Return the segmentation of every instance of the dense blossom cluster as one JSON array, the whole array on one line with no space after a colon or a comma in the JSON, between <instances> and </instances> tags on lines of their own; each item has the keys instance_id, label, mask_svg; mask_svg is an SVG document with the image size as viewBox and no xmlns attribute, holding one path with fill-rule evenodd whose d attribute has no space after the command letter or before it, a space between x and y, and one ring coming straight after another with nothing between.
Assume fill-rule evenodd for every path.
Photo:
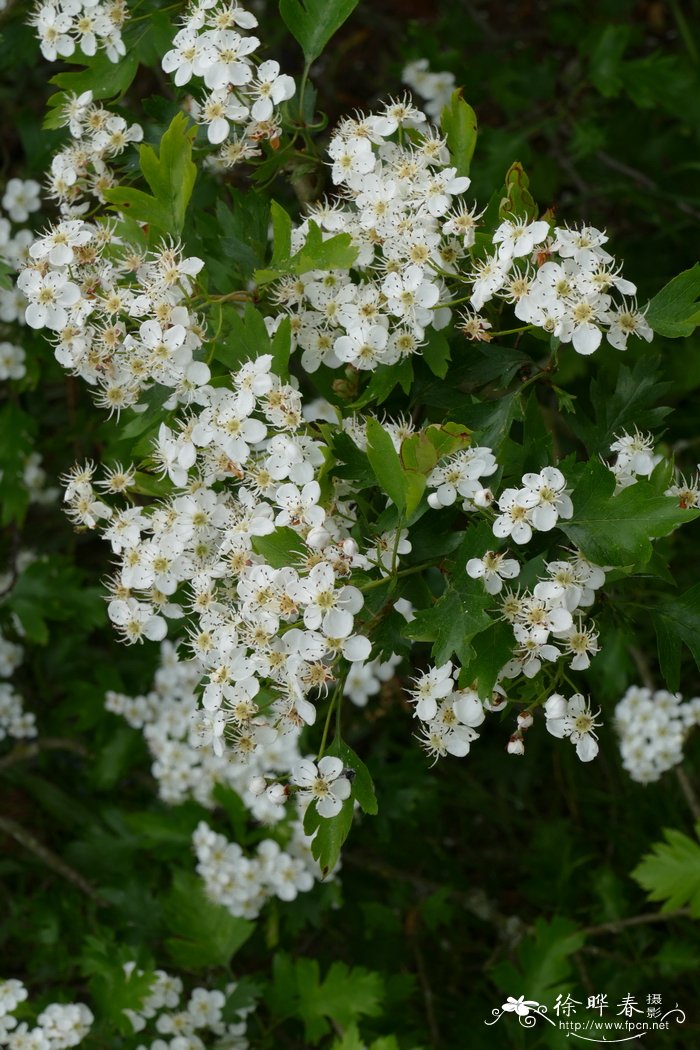
<instances>
[{"instance_id":1,"label":"dense blossom cluster","mask_svg":"<svg viewBox=\"0 0 700 1050\"><path fill-rule=\"evenodd\" d=\"M162 59L162 69L173 76L175 85L179 87L189 84L192 80L203 82L205 92L203 97L189 99L189 110L194 119L206 128L208 140L212 145L222 145L217 159L224 168L258 155L260 141L277 141L282 131L276 108L295 94L294 78L281 72L279 64L274 59L258 63L255 53L261 41L250 32L258 25L255 15L236 4L218 0L194 0L173 40L173 47Z\"/></svg>"},{"instance_id":2,"label":"dense blossom cluster","mask_svg":"<svg viewBox=\"0 0 700 1050\"><path fill-rule=\"evenodd\" d=\"M665 772L682 761L684 744L691 729L700 724L700 696L685 701L681 695L634 685L629 687L615 709L615 724L619 737L623 765L633 780L642 783L657 781Z\"/></svg>"},{"instance_id":3,"label":"dense blossom cluster","mask_svg":"<svg viewBox=\"0 0 700 1050\"><path fill-rule=\"evenodd\" d=\"M133 144L141 142L144 132L138 123L129 124L123 117L113 113L98 102L93 101L92 91L86 91L78 95L69 95L60 112L61 125L68 129L70 141L53 156L48 174L47 187L48 195L57 202L62 216L66 221L77 218L86 212L94 202L105 203L104 192L116 185L117 181L112 164ZM48 253L49 261L60 266L69 262L98 264L98 260L87 246L89 242L83 226L68 227L75 235L65 243L63 251L54 244ZM92 271L93 281L100 277L101 266L94 265ZM84 248L72 256L64 248ZM62 265L56 261L62 255L64 260ZM89 280L85 290L93 290ZM102 235L109 240L106 230ZM90 270L84 275L89 278Z\"/></svg>"},{"instance_id":4,"label":"dense blossom cluster","mask_svg":"<svg viewBox=\"0 0 700 1050\"><path fill-rule=\"evenodd\" d=\"M209 809L217 803L213 792L218 783L235 790L254 819L267 824L280 823L281 838L290 840L284 850L271 837L260 841L252 855L201 822L192 839L198 862L197 869L204 880L209 895L236 915L254 918L270 896L289 900L311 889L320 873L310 854L309 840L294 812L290 818L282 804L287 797L276 778L285 778L303 761L298 749L299 730L294 728L283 734L260 731L242 761L232 761L230 754L223 755L220 738L214 738L215 748L201 746L211 740L210 721L199 711L195 690L202 673L193 661L178 661L174 646L165 641L161 648L161 665L156 674L153 691L144 696L130 697L110 691L105 702L109 710L124 717L133 728L142 729L154 761L151 770L158 783L159 796L168 804L178 804L192 798ZM273 778L269 786L265 777Z\"/></svg>"},{"instance_id":5,"label":"dense blossom cluster","mask_svg":"<svg viewBox=\"0 0 700 1050\"><path fill-rule=\"evenodd\" d=\"M475 338L490 338L491 321L479 313L492 299L512 306L517 319L547 332L583 355L597 350L605 333L610 344L623 350L631 333L648 340L653 335L642 314L628 301L613 302L613 294L633 295L636 287L622 278L613 257L602 247L608 237L594 227L550 229L549 221L503 220L493 235L492 254L472 256L479 216L462 198L470 182L451 165L445 141L427 122L425 115L407 98L390 102L379 113L342 120L329 145L332 178L343 197L310 208L309 217L293 232L292 247L296 251L305 243L312 220L328 235L349 233L358 255L352 269L281 279L276 288L277 302L291 315L296 344L302 349L302 367L313 373L321 365L369 370L398 362L419 351L434 329L441 329L451 320L452 281L457 283L460 299L468 285L472 310L464 317L461 330ZM407 138L393 141L397 130Z\"/></svg>"},{"instance_id":6,"label":"dense blossom cluster","mask_svg":"<svg viewBox=\"0 0 700 1050\"><path fill-rule=\"evenodd\" d=\"M32 712L25 711L23 698L8 681L0 681L0 742L7 737L15 739L24 739L36 737L37 733L35 717ZM9 679L23 660L24 655L23 646L8 640L0 630L0 679Z\"/></svg>"},{"instance_id":7,"label":"dense blossom cluster","mask_svg":"<svg viewBox=\"0 0 700 1050\"><path fill-rule=\"evenodd\" d=\"M35 27L43 57L51 62L71 57L77 49L82 55L90 57L95 55L98 49L103 49L111 62L116 63L127 53L121 34L122 28L128 16L125 0L40 0L28 21Z\"/></svg>"},{"instance_id":8,"label":"dense blossom cluster","mask_svg":"<svg viewBox=\"0 0 700 1050\"><path fill-rule=\"evenodd\" d=\"M152 690L145 695L131 697L110 691L105 699L107 709L123 717L132 728L142 730L153 759L151 771L158 784L158 792L163 801L175 805L192 798L209 809L215 805L213 790L217 784L227 785L237 792L254 818L265 823L273 823L281 819L284 811L268 797L266 792L258 793L250 790L251 781L267 773L281 775L287 774L301 757L298 748L298 729L275 735L269 740L262 740L244 763L233 762L223 752L220 738L214 739L215 748L202 746L201 714L195 692L202 674L194 661L178 660L174 646L167 641L161 645L161 659Z\"/></svg>"},{"instance_id":9,"label":"dense blossom cluster","mask_svg":"<svg viewBox=\"0 0 700 1050\"><path fill-rule=\"evenodd\" d=\"M28 999L28 991L21 981L14 979L0 981L0 1045L11 1050L62 1050L79 1045L90 1031L94 1018L89 1008L83 1003L51 1003L41 1010L33 1023L18 1020L15 1014L18 1007Z\"/></svg>"},{"instance_id":10,"label":"dense blossom cluster","mask_svg":"<svg viewBox=\"0 0 700 1050\"><path fill-rule=\"evenodd\" d=\"M187 999L183 1002L183 981L161 969L155 971L155 978L148 994L137 1008L124 1010L140 1040L136 1050L201 1050L207 1047L223 1050L248 1050L249 1043L246 1037L246 1018L252 1008L244 1007L235 1011L235 1020L223 1020L223 1014L227 1001L236 991L236 982L230 982L222 990L197 987L192 990ZM144 975L132 962L123 966L127 977Z\"/></svg>"},{"instance_id":11,"label":"dense blossom cluster","mask_svg":"<svg viewBox=\"0 0 700 1050\"><path fill-rule=\"evenodd\" d=\"M209 897L229 910L234 915L254 920L269 899L275 897L283 901L292 901L299 893L308 892L321 877L321 872L311 853L311 838L305 835L300 821L292 821L288 826L289 835L283 849L275 839L265 838L257 844L255 851L249 853L239 844L216 832L203 821L199 824L192 838L197 862L196 870L203 880Z\"/></svg>"}]
</instances>

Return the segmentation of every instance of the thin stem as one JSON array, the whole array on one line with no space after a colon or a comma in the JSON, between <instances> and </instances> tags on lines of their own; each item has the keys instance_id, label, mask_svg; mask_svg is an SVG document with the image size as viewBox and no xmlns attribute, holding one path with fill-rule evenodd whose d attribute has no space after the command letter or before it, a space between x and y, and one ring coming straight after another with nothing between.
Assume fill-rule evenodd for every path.
<instances>
[{"instance_id":1,"label":"thin stem","mask_svg":"<svg viewBox=\"0 0 700 1050\"><path fill-rule=\"evenodd\" d=\"M687 775L681 766L675 766L675 773L683 794L696 822L700 824L700 802L698 799L693 786Z\"/></svg>"},{"instance_id":2,"label":"thin stem","mask_svg":"<svg viewBox=\"0 0 700 1050\"><path fill-rule=\"evenodd\" d=\"M642 914L582 929L580 933L587 936L595 936L610 933L616 933L624 929L636 926L665 922L688 917L690 913L689 908L682 908L671 912Z\"/></svg>"},{"instance_id":3,"label":"thin stem","mask_svg":"<svg viewBox=\"0 0 700 1050\"><path fill-rule=\"evenodd\" d=\"M10 836L32 853L47 867L75 886L84 894L96 903L102 906L106 906L106 902L99 896L93 887L81 874L71 867L56 854L42 843L21 825L8 817L0 816L0 830Z\"/></svg>"},{"instance_id":4,"label":"thin stem","mask_svg":"<svg viewBox=\"0 0 700 1050\"><path fill-rule=\"evenodd\" d=\"M391 582L392 579L396 579L420 572L427 568L434 567L435 563L432 560L397 572L391 576L387 576L377 580L374 580L363 586L356 588L363 593L371 590Z\"/></svg>"},{"instance_id":5,"label":"thin stem","mask_svg":"<svg viewBox=\"0 0 700 1050\"><path fill-rule=\"evenodd\" d=\"M44 751L55 750L61 750L74 753L82 757L88 757L88 752L81 744L76 741L69 739L43 737L39 740L23 744L19 744L7 755L0 759L0 773L20 763L31 760Z\"/></svg>"}]
</instances>

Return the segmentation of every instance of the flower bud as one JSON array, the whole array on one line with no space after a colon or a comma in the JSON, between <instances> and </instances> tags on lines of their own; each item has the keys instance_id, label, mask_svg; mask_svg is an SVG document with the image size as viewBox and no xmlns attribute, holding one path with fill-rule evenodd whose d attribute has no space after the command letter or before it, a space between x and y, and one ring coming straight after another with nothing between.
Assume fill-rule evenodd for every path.
<instances>
[{"instance_id":1,"label":"flower bud","mask_svg":"<svg viewBox=\"0 0 700 1050\"><path fill-rule=\"evenodd\" d=\"M258 797L265 793L267 786L265 778L261 776L255 776L250 781L248 785L248 789L252 795Z\"/></svg>"},{"instance_id":2,"label":"flower bud","mask_svg":"<svg viewBox=\"0 0 700 1050\"><path fill-rule=\"evenodd\" d=\"M528 730L532 725L534 720L531 712L529 711L519 712L517 716L517 724L519 730Z\"/></svg>"},{"instance_id":3,"label":"flower bud","mask_svg":"<svg viewBox=\"0 0 700 1050\"><path fill-rule=\"evenodd\" d=\"M491 489L480 489L474 494L473 499L474 504L481 509L484 509L490 507L494 500L494 495Z\"/></svg>"},{"instance_id":4,"label":"flower bud","mask_svg":"<svg viewBox=\"0 0 700 1050\"><path fill-rule=\"evenodd\" d=\"M525 747L523 739L516 734L509 739L507 746L507 753L522 756L525 752Z\"/></svg>"},{"instance_id":5,"label":"flower bud","mask_svg":"<svg viewBox=\"0 0 700 1050\"><path fill-rule=\"evenodd\" d=\"M284 785L277 783L273 783L266 788L266 795L269 801L276 805L282 805L285 803L288 796L288 788Z\"/></svg>"},{"instance_id":6,"label":"flower bud","mask_svg":"<svg viewBox=\"0 0 700 1050\"><path fill-rule=\"evenodd\" d=\"M442 509L443 505L438 496L436 492L429 494L427 498L428 505L434 510Z\"/></svg>"}]
</instances>

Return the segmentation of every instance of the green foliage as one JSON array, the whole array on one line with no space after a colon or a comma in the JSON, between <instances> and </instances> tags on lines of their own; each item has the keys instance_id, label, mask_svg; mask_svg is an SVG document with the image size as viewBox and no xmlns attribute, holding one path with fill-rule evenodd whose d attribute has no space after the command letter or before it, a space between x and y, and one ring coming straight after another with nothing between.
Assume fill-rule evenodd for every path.
<instances>
[{"instance_id":1,"label":"green foliage","mask_svg":"<svg viewBox=\"0 0 700 1050\"><path fill-rule=\"evenodd\" d=\"M291 255L291 223L286 213L272 202L272 215L274 235L274 248L270 268L256 270L254 275L258 285L262 286L282 276L289 274L299 276L314 270L322 270L343 269L351 266L355 260L358 250L351 242L351 236L346 233L340 233L324 238L322 231L313 220L309 220L307 238L301 248Z\"/></svg>"},{"instance_id":2,"label":"green foliage","mask_svg":"<svg viewBox=\"0 0 700 1050\"><path fill-rule=\"evenodd\" d=\"M161 233L178 236L183 230L187 208L195 184L197 169L192 159L192 145L196 129L188 126L187 117L182 113L177 113L161 140L159 154L149 145L141 146L139 152L141 170L151 190L152 196L141 190L121 187L105 191L105 197L114 207L136 221L155 226Z\"/></svg>"},{"instance_id":3,"label":"green foliage","mask_svg":"<svg viewBox=\"0 0 700 1050\"><path fill-rule=\"evenodd\" d=\"M462 97L461 88L453 93L449 105L443 109L441 117L441 126L445 134L452 161L456 168L458 176L468 176L477 138L477 119L474 110Z\"/></svg>"},{"instance_id":4,"label":"green foliage","mask_svg":"<svg viewBox=\"0 0 700 1050\"><path fill-rule=\"evenodd\" d=\"M661 911L666 912L687 906L693 918L700 918L700 844L683 833L673 829L664 829L664 841L655 843L633 871L632 876L648 893L649 900L662 903ZM696 835L700 835L700 825L696 825Z\"/></svg>"},{"instance_id":5,"label":"green foliage","mask_svg":"<svg viewBox=\"0 0 700 1050\"><path fill-rule=\"evenodd\" d=\"M329 1017L344 1028L354 1023L362 1016L378 1016L384 983L378 974L359 967L350 968L342 962L334 962L322 980L318 963L315 959L302 958L292 961L285 953L278 953L273 962L273 981L268 994L268 1002L273 1013L280 1017L296 1016L304 1023L304 1039L316 1046L331 1029Z\"/></svg>"},{"instance_id":6,"label":"green foliage","mask_svg":"<svg viewBox=\"0 0 700 1050\"><path fill-rule=\"evenodd\" d=\"M357 6L358 0L280 0L279 6L280 15L290 31L301 46L306 60L307 67L320 56L329 41Z\"/></svg>"},{"instance_id":7,"label":"green foliage","mask_svg":"<svg viewBox=\"0 0 700 1050\"><path fill-rule=\"evenodd\" d=\"M683 523L697 517L697 511L681 508L674 498L659 494L653 482L643 479L615 494L615 477L601 462L593 460L586 466L574 488L572 496L574 515L572 519L561 524L562 529L590 560L600 565L641 568L648 563L652 552L650 539L667 535Z\"/></svg>"},{"instance_id":8,"label":"green foliage","mask_svg":"<svg viewBox=\"0 0 700 1050\"><path fill-rule=\"evenodd\" d=\"M660 669L668 688L674 692L678 690L680 683L680 661L682 644L686 645L692 654L698 667L700 668L700 584L698 584L677 597L666 598L654 606L652 617L656 632Z\"/></svg>"},{"instance_id":9,"label":"green foliage","mask_svg":"<svg viewBox=\"0 0 700 1050\"><path fill-rule=\"evenodd\" d=\"M550 922L539 918L535 923L533 933L522 941L517 950L517 964L506 962L499 964L492 972L493 979L504 994L520 994L519 989L527 989L527 997L541 1003L553 1002L558 994L565 995L572 987L571 979L573 974L572 956L582 947L586 939L575 923L561 916L555 916Z\"/></svg>"},{"instance_id":10,"label":"green foliage","mask_svg":"<svg viewBox=\"0 0 700 1050\"><path fill-rule=\"evenodd\" d=\"M676 276L654 296L649 305L647 313L647 320L655 332L670 339L690 336L700 323L700 262L690 269Z\"/></svg>"},{"instance_id":11,"label":"green foliage","mask_svg":"<svg viewBox=\"0 0 700 1050\"><path fill-rule=\"evenodd\" d=\"M208 900L203 885L197 877L177 870L174 877L172 888L165 902L164 915L171 936L166 939L165 946L170 957L177 966L189 971L198 972L213 967L226 967L233 956L252 935L255 928L254 923L231 915L225 907Z\"/></svg>"}]
</instances>

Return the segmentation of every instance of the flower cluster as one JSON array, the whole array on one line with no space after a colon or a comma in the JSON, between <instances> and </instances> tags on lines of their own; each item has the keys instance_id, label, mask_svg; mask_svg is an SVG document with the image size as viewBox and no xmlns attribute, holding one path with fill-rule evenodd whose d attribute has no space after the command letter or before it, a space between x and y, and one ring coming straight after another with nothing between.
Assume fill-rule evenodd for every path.
<instances>
[{"instance_id":1,"label":"flower cluster","mask_svg":"<svg viewBox=\"0 0 700 1050\"><path fill-rule=\"evenodd\" d=\"M28 250L34 239L35 235L26 225L31 215L39 210L41 203L39 196L40 186L33 180L11 178L6 185L1 204L7 215L0 215L0 260L11 271L17 271L27 258ZM20 380L26 373L26 356L24 348L12 340L0 341L0 380ZM11 324L24 319L24 301L22 295L14 288L0 287L0 322ZM15 224L19 225L19 229L12 229Z\"/></svg>"},{"instance_id":2,"label":"flower cluster","mask_svg":"<svg viewBox=\"0 0 700 1050\"><path fill-rule=\"evenodd\" d=\"M233 915L252 919L256 918L268 900L275 897L283 901L293 901L299 893L308 892L321 877L319 866L311 854L311 839L305 835L300 821L292 821L289 826L290 835L283 849L276 840L267 837L258 843L254 853L249 854L238 844L215 832L204 821L199 824L193 835L193 844L197 861L196 870L203 880L209 897L229 910Z\"/></svg>"},{"instance_id":3,"label":"flower cluster","mask_svg":"<svg viewBox=\"0 0 700 1050\"><path fill-rule=\"evenodd\" d=\"M266 791L256 792L250 790L250 783L268 773L278 777L287 774L301 758L298 748L298 730L293 729L285 734L277 734L269 740L261 739L244 764L233 762L222 753L221 738L213 740L216 749L204 747L200 713L195 691L202 674L194 662L179 660L172 644L164 641L161 646L160 666L156 673L153 688L148 694L134 697L112 692L107 693L106 706L108 710L123 717L132 728L142 729L153 760L151 771L158 784L159 797L168 804L179 804L191 798L208 808L215 806L213 791L217 784L224 784L235 790L255 820L270 824L280 820L285 810L269 798ZM205 720L205 730L210 726Z\"/></svg>"},{"instance_id":4,"label":"flower cluster","mask_svg":"<svg viewBox=\"0 0 700 1050\"><path fill-rule=\"evenodd\" d=\"M36 737L37 733L35 717L33 713L24 710L23 698L18 694L10 683L2 681L0 685L0 742L7 737L15 739L26 739ZM0 678L10 678L23 660L24 652L22 646L11 641L0 631Z\"/></svg>"},{"instance_id":5,"label":"flower cluster","mask_svg":"<svg viewBox=\"0 0 700 1050\"><path fill-rule=\"evenodd\" d=\"M139 1043L137 1050L164 1050L169 1047L179 1050L202 1050L206 1047L234 1050L247 1050L249 1044L246 1037L247 1017L253 1007L243 1007L235 1011L236 1020L223 1021L223 1013L227 1000L234 994L237 984L230 981L222 990L197 987L192 990L186 1002L183 1002L183 983L180 978L158 969L148 994L137 1009L125 1009L124 1011L140 1039L150 1041ZM128 963L123 967L128 978L132 975L142 976L143 971L137 970L134 963Z\"/></svg>"},{"instance_id":6,"label":"flower cluster","mask_svg":"<svg viewBox=\"0 0 700 1050\"><path fill-rule=\"evenodd\" d=\"M424 111L434 122L439 123L439 119L443 109L449 102L456 87L455 75L448 71L437 72L430 70L428 59L417 59L407 64L403 69L401 79L411 90L425 101Z\"/></svg>"},{"instance_id":7,"label":"flower cluster","mask_svg":"<svg viewBox=\"0 0 700 1050\"><path fill-rule=\"evenodd\" d=\"M111 62L117 63L127 52L120 32L128 16L125 0L41 0L32 13L28 21L36 30L42 54L47 61L52 62L72 56L77 48L84 56L93 57L99 49L103 49Z\"/></svg>"},{"instance_id":8,"label":"flower cluster","mask_svg":"<svg viewBox=\"0 0 700 1050\"><path fill-rule=\"evenodd\" d=\"M418 739L425 751L436 760L449 754L458 757L463 757L468 754L473 741L479 737L476 728L485 720L484 705L473 689L457 689L455 678L459 670L449 661L443 665L432 668L417 677L408 693L409 700L414 706L414 715L423 723Z\"/></svg>"},{"instance_id":9,"label":"flower cluster","mask_svg":"<svg viewBox=\"0 0 700 1050\"><path fill-rule=\"evenodd\" d=\"M302 350L302 367L312 373L322 364L332 367L347 365L365 371L400 361L419 351L429 328L442 328L450 321L449 298L441 272L455 273L473 238L473 215L461 206L453 210L454 200L466 191L470 183L451 166L445 142L427 128L426 116L407 98L390 102L377 114L343 119L328 145L332 180L340 188L344 198L311 207L308 218L292 232L292 250L297 251L305 244L312 221L329 237L340 232L350 235L357 254L352 270L310 271L297 278L281 278L275 289L276 302L290 314L296 343ZM412 134L406 146L390 139L396 132L410 129Z\"/></svg>"},{"instance_id":10,"label":"flower cluster","mask_svg":"<svg viewBox=\"0 0 700 1050\"><path fill-rule=\"evenodd\" d=\"M494 251L477 259L474 264L471 303L474 310L479 311L495 297L513 306L515 317L525 324L544 330L563 343L571 343L575 351L588 356L600 347L604 333L611 346L624 351L630 334L650 342L654 333L633 302L623 298L636 293L635 285L620 276L619 268L614 259L602 246L608 239L603 232L592 227L577 229L555 227L551 236L549 222L505 219L493 234ZM617 303L611 293L618 293L621 298Z\"/></svg>"},{"instance_id":11,"label":"flower cluster","mask_svg":"<svg viewBox=\"0 0 700 1050\"><path fill-rule=\"evenodd\" d=\"M466 511L487 507L493 500L492 493L481 485L479 479L489 477L497 471L498 465L491 449L486 447L473 446L458 452L443 463L437 465L430 473L427 480L428 487L436 490L428 495L429 506L434 510L453 505L459 496L463 500L462 507Z\"/></svg>"},{"instance_id":12,"label":"flower cluster","mask_svg":"<svg viewBox=\"0 0 700 1050\"><path fill-rule=\"evenodd\" d=\"M93 1014L84 1003L51 1003L40 1012L33 1027L23 1020L20 1024L14 1014L18 1006L28 999L28 991L21 981L14 979L0 981L0 1045L11 1050L62 1050L79 1045L88 1033L94 1020Z\"/></svg>"},{"instance_id":13,"label":"flower cluster","mask_svg":"<svg viewBox=\"0 0 700 1050\"><path fill-rule=\"evenodd\" d=\"M615 724L619 737L623 765L633 780L643 784L656 781L668 770L682 761L684 744L689 733L694 726L700 725L700 696L686 701L680 694L673 694L665 690L652 691L649 687L630 686L615 708Z\"/></svg>"},{"instance_id":14,"label":"flower cluster","mask_svg":"<svg viewBox=\"0 0 700 1050\"><path fill-rule=\"evenodd\" d=\"M256 17L238 5L219 0L194 0L173 41L173 48L164 55L162 65L164 72L173 75L175 86L184 86L194 78L203 82L206 91L202 98L189 100L189 110L194 119L206 128L209 143L222 146L217 159L225 168L259 154L258 142L277 141L282 129L275 108L295 94L294 78L280 72L280 65L272 59L258 64L254 56L261 41L249 32L258 25Z\"/></svg>"},{"instance_id":15,"label":"flower cluster","mask_svg":"<svg viewBox=\"0 0 700 1050\"><path fill-rule=\"evenodd\" d=\"M565 477L557 468L547 467L538 473L527 473L522 477L522 488L506 488L497 501L499 515L493 523L493 534L500 539L511 537L516 544L525 544L530 541L534 530L546 532L552 530L560 517L566 519L573 517L573 506L567 490Z\"/></svg>"},{"instance_id":16,"label":"flower cluster","mask_svg":"<svg viewBox=\"0 0 700 1050\"><path fill-rule=\"evenodd\" d=\"M75 218L89 210L92 202L105 203L104 191L113 188L117 182L112 163L124 153L131 144L141 142L144 132L138 123L129 124L123 117L113 113L98 102L94 102L92 91L87 91L77 95L69 95L60 112L61 125L68 128L71 140L55 154L51 162L47 183L49 197L56 201L65 219ZM91 250L87 248L84 253L77 252L78 261L90 263ZM100 266L95 265L94 276L99 277ZM85 289L92 289L89 282Z\"/></svg>"},{"instance_id":17,"label":"flower cluster","mask_svg":"<svg viewBox=\"0 0 700 1050\"><path fill-rule=\"evenodd\" d=\"M163 244L145 256L124 245L120 251L108 229L75 218L59 222L31 245L29 261L18 277L17 286L27 300L26 322L35 329L47 328L53 335L55 355L61 365L97 389L96 403L117 414L126 407L136 405L143 393L155 383L171 389L173 402L201 400L200 388L210 379L210 370L204 362L195 358L204 340L204 330L194 315L181 303L192 292L192 279L203 266L200 259L183 257L178 246ZM127 285L122 275L130 274L133 280ZM108 256L115 247L119 253L115 259Z\"/></svg>"},{"instance_id":18,"label":"flower cluster","mask_svg":"<svg viewBox=\"0 0 700 1050\"><path fill-rule=\"evenodd\" d=\"M639 477L648 478L663 457L654 451L654 439L652 435L639 432L636 428L634 434L629 434L624 431L616 436L610 447L610 452L615 454L615 460L610 466L610 470L615 474L617 492L636 483ZM668 490L666 495L676 495L676 491Z\"/></svg>"}]
</instances>

